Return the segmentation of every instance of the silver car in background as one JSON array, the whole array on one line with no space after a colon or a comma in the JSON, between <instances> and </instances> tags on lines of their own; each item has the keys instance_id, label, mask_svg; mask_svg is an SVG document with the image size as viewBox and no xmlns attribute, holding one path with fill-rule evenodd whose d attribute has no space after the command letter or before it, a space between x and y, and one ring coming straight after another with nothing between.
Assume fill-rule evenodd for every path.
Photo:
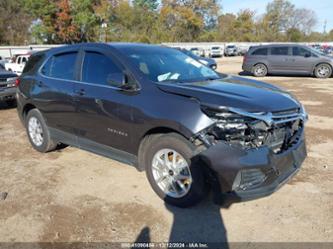
<instances>
[{"instance_id":1,"label":"silver car in background","mask_svg":"<svg viewBox=\"0 0 333 249\"><path fill-rule=\"evenodd\" d=\"M224 53L225 56L237 56L238 54L238 48L234 45L230 45L226 46Z\"/></svg>"},{"instance_id":2,"label":"silver car in background","mask_svg":"<svg viewBox=\"0 0 333 249\"><path fill-rule=\"evenodd\" d=\"M333 57L327 55L307 46L295 44L268 45L251 47L246 55L244 56L242 69L246 72L252 73L255 77L262 77L268 74L292 74L313 75L318 78L328 78L332 76L333 61Z\"/></svg>"}]
</instances>

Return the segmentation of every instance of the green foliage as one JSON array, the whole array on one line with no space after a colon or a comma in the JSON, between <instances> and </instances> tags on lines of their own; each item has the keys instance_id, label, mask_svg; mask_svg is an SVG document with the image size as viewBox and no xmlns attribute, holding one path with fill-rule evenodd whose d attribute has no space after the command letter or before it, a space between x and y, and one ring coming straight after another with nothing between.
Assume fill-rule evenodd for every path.
<instances>
[{"instance_id":1,"label":"green foliage","mask_svg":"<svg viewBox=\"0 0 333 249\"><path fill-rule=\"evenodd\" d=\"M249 9L245 9L236 14L223 13L220 4L221 0L55 0L51 1L47 0L0 0L0 44L48 43L72 43L90 41L126 41L150 43L173 42L186 42L201 41L205 42L218 41L228 42L289 41L325 41L333 40L333 31L326 34L311 31L316 23L316 15L312 10L296 8L290 0L272 0L267 6L266 11L262 16L258 17L255 12Z\"/></svg>"},{"instance_id":2,"label":"green foliage","mask_svg":"<svg viewBox=\"0 0 333 249\"><path fill-rule=\"evenodd\" d=\"M15 44L24 44L29 42L29 27L32 19L22 8L23 3L22 0L18 0L14 1L10 0L1 0L0 3L0 44L6 44L4 45Z\"/></svg>"},{"instance_id":3,"label":"green foliage","mask_svg":"<svg viewBox=\"0 0 333 249\"><path fill-rule=\"evenodd\" d=\"M133 5L136 7L138 7L152 11L156 10L158 6L159 5L158 0L133 0Z\"/></svg>"}]
</instances>

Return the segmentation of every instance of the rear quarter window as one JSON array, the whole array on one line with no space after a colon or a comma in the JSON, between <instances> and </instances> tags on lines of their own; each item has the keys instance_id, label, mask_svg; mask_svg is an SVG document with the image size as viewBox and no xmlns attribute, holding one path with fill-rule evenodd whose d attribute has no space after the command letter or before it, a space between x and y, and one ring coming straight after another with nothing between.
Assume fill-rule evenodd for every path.
<instances>
[{"instance_id":1,"label":"rear quarter window","mask_svg":"<svg viewBox=\"0 0 333 249\"><path fill-rule=\"evenodd\" d=\"M268 49L266 48L257 48L259 49L255 49L252 53L251 55L260 56L267 56L268 52Z\"/></svg>"},{"instance_id":2,"label":"rear quarter window","mask_svg":"<svg viewBox=\"0 0 333 249\"><path fill-rule=\"evenodd\" d=\"M78 52L66 52L68 53L64 53L55 55L48 59L48 60L43 67L41 71L42 74L49 77L60 79L74 80L74 78L75 66Z\"/></svg>"},{"instance_id":3,"label":"rear quarter window","mask_svg":"<svg viewBox=\"0 0 333 249\"><path fill-rule=\"evenodd\" d=\"M44 54L40 54L36 55L32 55L29 59L27 63L24 68L23 72L24 74L28 74L36 72L36 71L40 66L43 61L44 57Z\"/></svg>"}]
</instances>

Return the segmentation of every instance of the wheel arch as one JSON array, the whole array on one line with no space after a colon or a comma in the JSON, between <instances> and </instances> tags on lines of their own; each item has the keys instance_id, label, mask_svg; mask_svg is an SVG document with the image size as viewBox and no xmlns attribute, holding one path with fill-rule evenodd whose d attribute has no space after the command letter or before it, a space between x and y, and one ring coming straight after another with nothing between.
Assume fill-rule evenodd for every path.
<instances>
[{"instance_id":1,"label":"wheel arch","mask_svg":"<svg viewBox=\"0 0 333 249\"><path fill-rule=\"evenodd\" d=\"M253 68L259 64L264 64L262 65L266 66L267 70L269 70L268 63L260 61L258 63L257 61L254 65L253 63L252 69L253 71Z\"/></svg>"},{"instance_id":2,"label":"wheel arch","mask_svg":"<svg viewBox=\"0 0 333 249\"><path fill-rule=\"evenodd\" d=\"M22 117L24 121L26 117L30 110L31 111L32 109L36 109L36 106L30 103L26 103L28 104L25 104L22 110Z\"/></svg>"},{"instance_id":3,"label":"wheel arch","mask_svg":"<svg viewBox=\"0 0 333 249\"><path fill-rule=\"evenodd\" d=\"M181 136L185 139L189 140L191 138L187 135L189 134L184 134L178 130L175 129L171 127L163 126L156 126L158 127L154 127L145 132L141 137L140 142L138 146L137 157L138 155L138 170L143 171L145 170L145 167L143 163L142 153L141 153L147 143L149 143L151 137L152 138L154 136L167 134L169 133L173 133L177 134Z\"/></svg>"}]
</instances>

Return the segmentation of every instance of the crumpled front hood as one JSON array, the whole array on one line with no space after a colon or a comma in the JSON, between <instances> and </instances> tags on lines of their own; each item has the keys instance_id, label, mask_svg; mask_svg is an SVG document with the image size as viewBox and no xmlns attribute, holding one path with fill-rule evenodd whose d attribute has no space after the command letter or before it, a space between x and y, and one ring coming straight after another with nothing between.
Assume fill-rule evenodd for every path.
<instances>
[{"instance_id":1,"label":"crumpled front hood","mask_svg":"<svg viewBox=\"0 0 333 249\"><path fill-rule=\"evenodd\" d=\"M288 110L300 107L299 102L289 94L281 89L272 85L258 81L235 76L228 76L224 78L216 80L191 83L181 83L177 84L173 83L167 84L169 83L158 84L159 89L168 93L180 95L195 98L201 102L201 104L219 107L224 106L237 108L252 112L271 112Z\"/></svg>"}]
</instances>

